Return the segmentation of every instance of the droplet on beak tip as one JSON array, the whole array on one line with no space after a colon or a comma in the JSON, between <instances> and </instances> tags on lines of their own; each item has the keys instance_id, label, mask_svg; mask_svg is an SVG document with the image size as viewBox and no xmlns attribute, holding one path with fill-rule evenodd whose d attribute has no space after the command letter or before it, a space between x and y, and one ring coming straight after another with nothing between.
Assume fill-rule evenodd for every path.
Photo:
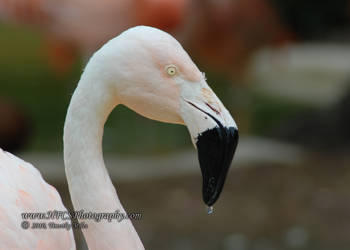
<instances>
[{"instance_id":1,"label":"droplet on beak tip","mask_svg":"<svg viewBox=\"0 0 350 250\"><path fill-rule=\"evenodd\" d=\"M209 206L208 205L207 210L208 215L213 213L213 206Z\"/></svg>"}]
</instances>

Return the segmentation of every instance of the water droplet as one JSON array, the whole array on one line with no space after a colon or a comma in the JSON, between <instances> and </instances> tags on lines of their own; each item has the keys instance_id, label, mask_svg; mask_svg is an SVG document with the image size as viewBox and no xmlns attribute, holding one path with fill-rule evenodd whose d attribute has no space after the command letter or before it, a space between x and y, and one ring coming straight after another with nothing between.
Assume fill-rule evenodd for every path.
<instances>
[{"instance_id":1,"label":"water droplet","mask_svg":"<svg viewBox=\"0 0 350 250\"><path fill-rule=\"evenodd\" d=\"M208 205L207 210L208 215L213 213L213 206L209 206Z\"/></svg>"}]
</instances>

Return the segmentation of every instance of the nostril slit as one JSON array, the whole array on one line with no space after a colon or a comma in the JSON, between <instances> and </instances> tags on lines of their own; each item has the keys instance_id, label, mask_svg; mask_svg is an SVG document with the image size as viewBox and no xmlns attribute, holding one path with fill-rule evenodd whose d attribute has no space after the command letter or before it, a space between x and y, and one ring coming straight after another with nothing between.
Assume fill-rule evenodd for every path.
<instances>
[{"instance_id":1,"label":"nostril slit","mask_svg":"<svg viewBox=\"0 0 350 250\"><path fill-rule=\"evenodd\" d=\"M209 104L205 102L206 105L217 114L218 114L219 116L220 112Z\"/></svg>"},{"instance_id":2,"label":"nostril slit","mask_svg":"<svg viewBox=\"0 0 350 250\"><path fill-rule=\"evenodd\" d=\"M223 127L222 123L218 120L212 115L198 107L193 103L189 101L186 101L188 104L199 110L207 115L213 119L217 124L220 128L224 128ZM206 103L214 112L218 112L217 114L219 114L219 112L215 109L210 106L210 105Z\"/></svg>"}]
</instances>

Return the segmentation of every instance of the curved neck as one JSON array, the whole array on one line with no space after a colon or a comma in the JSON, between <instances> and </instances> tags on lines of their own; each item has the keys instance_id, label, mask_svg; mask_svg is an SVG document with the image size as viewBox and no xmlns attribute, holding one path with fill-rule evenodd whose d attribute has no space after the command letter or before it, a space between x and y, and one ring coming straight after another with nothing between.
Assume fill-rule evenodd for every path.
<instances>
[{"instance_id":1,"label":"curved neck","mask_svg":"<svg viewBox=\"0 0 350 250\"><path fill-rule=\"evenodd\" d=\"M75 212L82 209L86 212L105 212L112 213L117 210L121 213L125 213L104 164L102 148L103 127L108 116L113 109L117 104L115 95L108 87L99 74L94 74L86 70L83 75L72 97L68 110L64 128L64 155L65 169L70 193ZM130 220L124 220L120 222L114 219L111 223L103 219L99 222L89 219L84 221L89 227L82 230L85 238L90 249L144 249L140 240Z\"/></svg>"}]
</instances>

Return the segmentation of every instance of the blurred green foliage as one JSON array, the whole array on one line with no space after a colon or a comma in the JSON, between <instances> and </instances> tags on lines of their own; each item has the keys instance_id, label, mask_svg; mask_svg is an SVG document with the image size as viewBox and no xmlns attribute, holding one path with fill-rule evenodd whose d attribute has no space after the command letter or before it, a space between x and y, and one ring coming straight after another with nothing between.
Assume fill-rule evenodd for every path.
<instances>
[{"instance_id":1,"label":"blurred green foliage","mask_svg":"<svg viewBox=\"0 0 350 250\"><path fill-rule=\"evenodd\" d=\"M32 31L26 29L1 25L0 28L0 55L0 73L1 89L0 96L17 103L26 111L31 118L34 126L34 130L33 137L29 146L32 150L55 150L61 147L62 143L60 137L64 119L66 103L68 102L69 98L65 82L73 80L75 78L74 74L63 78L56 77L48 67L45 61L45 57L42 52L42 40L40 35Z\"/></svg>"}]
</instances>

